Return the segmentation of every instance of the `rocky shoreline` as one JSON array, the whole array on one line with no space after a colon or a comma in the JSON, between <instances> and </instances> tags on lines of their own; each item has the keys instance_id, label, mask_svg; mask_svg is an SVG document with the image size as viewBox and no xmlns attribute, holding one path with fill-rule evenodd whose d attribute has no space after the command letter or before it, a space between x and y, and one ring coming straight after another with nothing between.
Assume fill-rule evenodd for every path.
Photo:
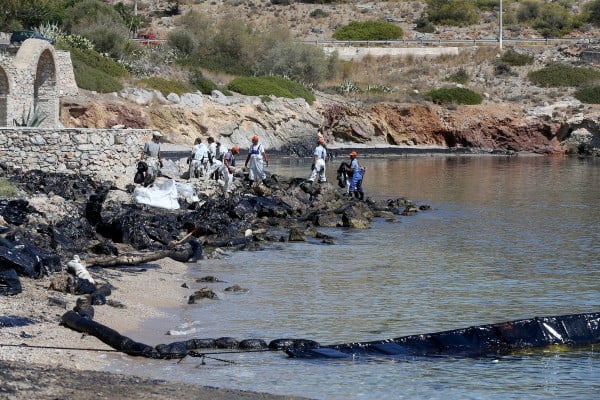
<instances>
[{"instance_id":1,"label":"rocky shoreline","mask_svg":"<svg viewBox=\"0 0 600 400\"><path fill-rule=\"evenodd\" d=\"M28 390L39 386L35 378L30 389L19 381L31 379L32 375L44 376L58 366L76 370L104 370L109 364L105 354L92 355L68 348L75 347L114 351L91 333L66 328L65 315L75 313L123 334L131 334L134 341L154 344L157 337L138 331L142 322L151 318L165 318L163 308L182 304L203 293L192 292L185 283L186 262L219 256L220 249L247 250L257 249L267 242L301 241L311 237L334 245L332 239L319 232L319 227L367 228L373 218L395 219L397 215L410 215L426 210L429 206L418 206L406 199L390 199L385 201L359 200L347 197L337 183L311 184L303 178L287 178L271 174L262 185L252 185L244 169L236 171L234 197L223 198L219 182L202 179L182 183L192 184L198 199L179 198L180 209L166 210L135 203L132 199L134 184L120 189L109 182L95 182L83 177L34 171L3 171L3 176L18 188L18 199L0 199L0 253L2 278L0 284L4 297L0 307L1 362L18 370L6 378L15 385L5 387L11 398L30 398ZM80 256L94 281L93 285L68 270L67 265L76 253ZM61 370L53 374L63 377L49 388L65 395L69 385L60 384L68 373ZM177 164L171 160L166 169L176 174ZM176 356L168 352L163 358L176 358L186 354L181 352ZM99 290L110 294L104 298L96 297ZM148 387L148 381L140 381L140 386ZM19 286L12 285L16 274ZM133 379L123 378L130 385Z\"/></svg>"}]
</instances>

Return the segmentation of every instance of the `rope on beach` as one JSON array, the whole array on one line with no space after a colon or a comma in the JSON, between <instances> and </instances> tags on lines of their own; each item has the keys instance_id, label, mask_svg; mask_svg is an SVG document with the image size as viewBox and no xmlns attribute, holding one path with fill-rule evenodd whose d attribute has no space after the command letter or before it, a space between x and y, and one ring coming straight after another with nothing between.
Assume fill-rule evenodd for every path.
<instances>
[{"instance_id":1,"label":"rope on beach","mask_svg":"<svg viewBox=\"0 0 600 400\"><path fill-rule=\"evenodd\" d=\"M30 345L24 343L20 344L6 344L0 343L0 347L12 347L31 348L42 349L65 350L87 351L104 352L120 352L119 350L111 349L84 348L67 347L57 346Z\"/></svg>"},{"instance_id":2,"label":"rope on beach","mask_svg":"<svg viewBox=\"0 0 600 400\"><path fill-rule=\"evenodd\" d=\"M234 354L247 353L268 352L277 351L272 349L260 349L256 350L232 351L210 352L201 353L194 351L190 351L183 357L178 360L177 364L181 363L187 356L198 358L201 358L201 365L205 365L205 359L211 359L213 360L231 364L235 364L235 361L227 360L215 357L210 357L213 355ZM115 349L83 348L55 346L29 345L24 343L18 344L6 344L0 343L0 347L8 347L31 348L39 349L62 350L87 351L98 352L122 352Z\"/></svg>"}]
</instances>

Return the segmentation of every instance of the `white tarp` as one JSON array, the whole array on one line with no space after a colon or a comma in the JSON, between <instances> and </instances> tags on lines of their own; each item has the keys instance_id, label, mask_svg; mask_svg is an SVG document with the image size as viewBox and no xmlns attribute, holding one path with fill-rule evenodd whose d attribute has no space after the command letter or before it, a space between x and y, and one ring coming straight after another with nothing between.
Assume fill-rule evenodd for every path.
<instances>
[{"instance_id":1,"label":"white tarp","mask_svg":"<svg viewBox=\"0 0 600 400\"><path fill-rule=\"evenodd\" d=\"M184 200L189 203L199 202L200 200L196 194L193 185L186 183L176 181L175 184L177 189L178 197Z\"/></svg>"},{"instance_id":2,"label":"white tarp","mask_svg":"<svg viewBox=\"0 0 600 400\"><path fill-rule=\"evenodd\" d=\"M133 195L134 202L141 204L145 204L156 207L175 210L180 208L178 197L177 185L173 179L163 179L157 178L153 184L147 187L138 187L134 190Z\"/></svg>"}]
</instances>

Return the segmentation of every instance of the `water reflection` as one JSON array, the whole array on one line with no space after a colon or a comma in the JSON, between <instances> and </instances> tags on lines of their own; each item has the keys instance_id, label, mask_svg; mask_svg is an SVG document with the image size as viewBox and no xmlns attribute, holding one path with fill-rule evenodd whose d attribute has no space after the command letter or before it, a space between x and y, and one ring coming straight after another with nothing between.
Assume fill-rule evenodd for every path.
<instances>
[{"instance_id":1,"label":"water reflection","mask_svg":"<svg viewBox=\"0 0 600 400\"><path fill-rule=\"evenodd\" d=\"M374 340L537 316L599 311L600 305L600 178L600 161L542 157L434 157L367 158L360 161L368 168L364 183L367 195L374 198L405 197L434 206L432 210L391 223L377 219L369 230L322 229L335 238L335 246L305 243L291 243L264 251L236 253L223 259L202 261L191 273L190 279L213 274L228 283L213 285L221 300L185 307L181 312L186 321L198 321L197 330L191 337L256 337L268 340L284 337L304 337L327 343ZM205 370L183 364L176 369L179 379L198 383L327 399L470 398L589 398L600 393L600 358L595 348L545 354L526 354L502 359L388 362L361 364L296 360L280 355L235 354L236 366L213 365ZM289 160L272 164L272 171L285 175L308 177L310 163ZM222 289L235 283L250 290L244 294L229 294ZM334 185L338 160L328 168L328 179Z\"/></svg>"}]
</instances>

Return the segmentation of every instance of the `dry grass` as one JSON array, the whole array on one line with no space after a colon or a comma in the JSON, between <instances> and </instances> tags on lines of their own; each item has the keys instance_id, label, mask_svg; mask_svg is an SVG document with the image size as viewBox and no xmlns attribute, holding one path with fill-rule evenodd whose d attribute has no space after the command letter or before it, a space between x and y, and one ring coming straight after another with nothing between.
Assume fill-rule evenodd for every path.
<instances>
[{"instance_id":1,"label":"dry grass","mask_svg":"<svg viewBox=\"0 0 600 400\"><path fill-rule=\"evenodd\" d=\"M471 78L466 86L481 93L488 93L490 97L506 100L543 97L543 93L524 93L536 89L526 86L527 72L538 68L545 59L539 56L539 64L512 68L511 75L496 76L494 68L499 51L497 44L477 47L463 47L458 56L420 57L368 57L358 61L340 63L340 67L335 77L321 85L322 89L338 87L346 81L350 81L360 88L376 85L394 89L390 95L353 95L368 99L372 97L392 100L413 98L415 89L421 93L452 83L443 81L462 67ZM381 2L350 1L330 4L312 4L294 3L287 6L271 4L270 0L182 0L179 5L183 14L192 8L215 20L229 20L232 14L258 32L272 32L276 27L289 31L291 37L297 40L316 42L330 39L336 29L353 21L379 20L393 17L404 31L406 39L415 39L421 35L413 30L416 19L420 17L425 7L425 1L390 0ZM479 25L463 27L439 27L435 37L442 39L460 39L495 38L497 34L497 14L493 12L482 12ZM154 21L154 29L158 30L161 37L166 37L169 30L176 26L178 17L174 17L172 22ZM207 73L206 77L220 84L226 83L232 78L224 74ZM513 30L506 28L505 39L512 35L526 35L529 29ZM532 53L541 55L548 47L539 46L530 48ZM311 17L311 13L318 9L328 16L319 18ZM140 0L140 5L149 2L155 3L166 0Z\"/></svg>"}]
</instances>

